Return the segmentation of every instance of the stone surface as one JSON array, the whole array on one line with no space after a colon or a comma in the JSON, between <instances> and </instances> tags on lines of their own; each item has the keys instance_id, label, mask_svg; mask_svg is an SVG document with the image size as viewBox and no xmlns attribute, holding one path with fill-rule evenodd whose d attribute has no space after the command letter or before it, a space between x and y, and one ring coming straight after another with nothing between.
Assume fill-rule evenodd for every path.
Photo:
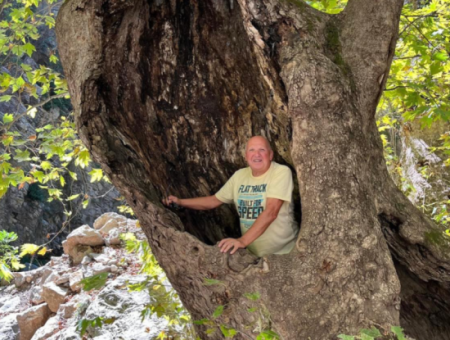
<instances>
[{"instance_id":1,"label":"stone surface","mask_svg":"<svg viewBox=\"0 0 450 340\"><path fill-rule=\"evenodd\" d=\"M30 295L30 300L33 305L41 304L41 303L45 302L45 301L42 295L43 291L43 288L40 286L35 286L31 288Z\"/></svg>"},{"instance_id":2,"label":"stone surface","mask_svg":"<svg viewBox=\"0 0 450 340\"><path fill-rule=\"evenodd\" d=\"M107 243L109 245L119 245L121 242L120 238L121 231L118 229L111 229L108 234L105 238L105 243Z\"/></svg>"},{"instance_id":3,"label":"stone surface","mask_svg":"<svg viewBox=\"0 0 450 340\"><path fill-rule=\"evenodd\" d=\"M32 340L46 340L50 337L60 331L59 330L60 317L58 315L48 319L44 326L43 326L37 330L31 339Z\"/></svg>"},{"instance_id":4,"label":"stone surface","mask_svg":"<svg viewBox=\"0 0 450 340\"><path fill-rule=\"evenodd\" d=\"M76 245L72 250L70 257L72 261L73 264L78 264L82 262L86 255L90 254L93 251L91 247L86 245Z\"/></svg>"},{"instance_id":5,"label":"stone surface","mask_svg":"<svg viewBox=\"0 0 450 340\"><path fill-rule=\"evenodd\" d=\"M70 276L69 281L70 289L74 292L78 292L82 289L81 280L84 278L82 270L77 270L77 271L72 273Z\"/></svg>"},{"instance_id":6,"label":"stone surface","mask_svg":"<svg viewBox=\"0 0 450 340\"><path fill-rule=\"evenodd\" d=\"M117 222L117 224L119 224L125 222L126 224L127 220L126 217L123 216L113 212L109 212L102 215L95 220L94 225L94 229L101 229L108 221L113 220Z\"/></svg>"},{"instance_id":7,"label":"stone surface","mask_svg":"<svg viewBox=\"0 0 450 340\"><path fill-rule=\"evenodd\" d=\"M3 340L16 340L18 339L19 327L17 320L17 313L14 313L0 318L0 339Z\"/></svg>"},{"instance_id":8,"label":"stone surface","mask_svg":"<svg viewBox=\"0 0 450 340\"><path fill-rule=\"evenodd\" d=\"M106 272L110 272L111 270L111 266L108 266L101 263L96 263L94 264L93 264L91 268L90 268L94 275Z\"/></svg>"},{"instance_id":9,"label":"stone surface","mask_svg":"<svg viewBox=\"0 0 450 340\"><path fill-rule=\"evenodd\" d=\"M20 304L21 300L19 296L15 296L11 298L7 296L4 296L0 298L0 314L11 312L17 309L17 308Z\"/></svg>"},{"instance_id":10,"label":"stone surface","mask_svg":"<svg viewBox=\"0 0 450 340\"><path fill-rule=\"evenodd\" d=\"M29 283L32 281L33 275L31 272L13 272L14 279L14 283L18 288L22 286L27 283Z\"/></svg>"},{"instance_id":11,"label":"stone surface","mask_svg":"<svg viewBox=\"0 0 450 340\"><path fill-rule=\"evenodd\" d=\"M72 317L77 308L77 302L75 301L70 301L70 302L60 305L60 307L58 311L58 314L63 316L66 319L68 319Z\"/></svg>"},{"instance_id":12,"label":"stone surface","mask_svg":"<svg viewBox=\"0 0 450 340\"><path fill-rule=\"evenodd\" d=\"M43 287L43 291L42 296L48 305L51 311L56 313L58 310L59 306L63 303L68 292L67 289L58 286L53 282L52 282L45 284Z\"/></svg>"},{"instance_id":13,"label":"stone surface","mask_svg":"<svg viewBox=\"0 0 450 340\"><path fill-rule=\"evenodd\" d=\"M166 329L168 322L163 318L157 318L156 315L146 319L136 327L136 320L140 319L140 313L143 307L150 302L150 296L145 290L140 292L131 292L123 288L128 283L138 283L145 280L145 275L124 275L108 283L97 296L95 300L90 305L86 311L85 318L89 319L93 319L97 317L103 317L107 319L116 319L112 324L105 324L100 328L90 329L89 334L95 339L115 339L117 333L124 339L133 340L155 339L161 331Z\"/></svg>"},{"instance_id":14,"label":"stone surface","mask_svg":"<svg viewBox=\"0 0 450 340\"><path fill-rule=\"evenodd\" d=\"M80 338L79 333L76 329L76 326L73 326L66 329L62 330L54 335L48 338L47 340L81 340L81 336Z\"/></svg>"},{"instance_id":15,"label":"stone surface","mask_svg":"<svg viewBox=\"0 0 450 340\"><path fill-rule=\"evenodd\" d=\"M112 230L118 228L119 226L118 222L114 219L110 219L104 224L102 228L99 229L99 230L101 233L106 235L107 234Z\"/></svg>"},{"instance_id":16,"label":"stone surface","mask_svg":"<svg viewBox=\"0 0 450 340\"><path fill-rule=\"evenodd\" d=\"M141 323L140 313L145 305L151 301L147 291L137 292L128 292L127 287L128 280L131 284L141 282L145 279L144 275L129 275L136 271L138 263L137 255L125 252L123 248L117 247L103 247L102 252L85 256L85 264L71 265L68 256L54 257L44 267L25 273L18 273L23 283L19 289L13 284L0 288L0 340L18 340L19 324L17 320L18 312L21 312L21 326L25 327L24 319L30 319L33 327L41 321L42 326L32 335L34 328L29 330L29 334L21 334L33 340L82 340L74 326L80 318L87 318L94 317L94 313L101 312L100 316L107 317L113 315L119 317L110 325L104 325L104 330L88 330L92 333L86 336L96 340L125 339L129 340L140 339L145 340L155 338L161 330L166 330L167 322L164 318L153 317ZM108 270L117 273L108 277L106 285L102 289L89 292L80 291L79 283L83 276L83 270L88 276ZM136 234L139 239L145 238L141 230L134 228L134 221L120 222L128 225ZM65 282L63 286L70 285L71 290L58 286L57 282ZM56 315L47 321L43 319L56 310ZM124 258L118 269L117 261ZM124 229L124 226L119 226L116 230ZM31 306L37 303L42 303L34 307ZM44 318L38 318L42 313ZM28 279L32 284L27 283Z\"/></svg>"},{"instance_id":17,"label":"stone surface","mask_svg":"<svg viewBox=\"0 0 450 340\"><path fill-rule=\"evenodd\" d=\"M21 313L17 314L17 320L19 327L19 340L30 340L38 329L43 326L46 322L50 315L50 310L47 304L44 304L32 307Z\"/></svg>"},{"instance_id":18,"label":"stone surface","mask_svg":"<svg viewBox=\"0 0 450 340\"><path fill-rule=\"evenodd\" d=\"M70 249L74 246L78 244L91 246L95 246L104 244L103 238L100 233L96 230L92 228L87 225L83 225L75 230L67 236L66 242L63 245L65 253L70 255Z\"/></svg>"}]
</instances>

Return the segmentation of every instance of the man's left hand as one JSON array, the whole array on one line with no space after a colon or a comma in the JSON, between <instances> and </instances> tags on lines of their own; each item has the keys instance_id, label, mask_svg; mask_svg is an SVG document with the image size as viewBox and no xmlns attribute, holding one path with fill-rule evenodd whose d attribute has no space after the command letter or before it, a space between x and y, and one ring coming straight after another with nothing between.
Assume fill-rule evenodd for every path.
<instances>
[{"instance_id":1,"label":"man's left hand","mask_svg":"<svg viewBox=\"0 0 450 340\"><path fill-rule=\"evenodd\" d=\"M222 253L225 253L231 250L230 254L234 254L238 249L247 247L238 239L228 238L221 240L218 245Z\"/></svg>"}]
</instances>

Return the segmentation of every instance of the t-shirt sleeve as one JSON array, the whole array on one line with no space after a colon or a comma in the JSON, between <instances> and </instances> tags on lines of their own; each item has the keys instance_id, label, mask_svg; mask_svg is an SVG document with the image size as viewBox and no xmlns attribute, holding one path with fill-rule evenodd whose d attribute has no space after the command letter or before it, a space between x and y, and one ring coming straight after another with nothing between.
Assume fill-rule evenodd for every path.
<instances>
[{"instance_id":1,"label":"t-shirt sleeve","mask_svg":"<svg viewBox=\"0 0 450 340\"><path fill-rule=\"evenodd\" d=\"M235 175L233 175L223 186L215 195L217 199L224 203L229 204L233 203L234 197L234 187Z\"/></svg>"},{"instance_id":2,"label":"t-shirt sleeve","mask_svg":"<svg viewBox=\"0 0 450 340\"><path fill-rule=\"evenodd\" d=\"M267 198L276 198L284 201L291 202L292 199L293 185L292 171L286 166L281 166L273 175L268 185L267 192Z\"/></svg>"}]
</instances>

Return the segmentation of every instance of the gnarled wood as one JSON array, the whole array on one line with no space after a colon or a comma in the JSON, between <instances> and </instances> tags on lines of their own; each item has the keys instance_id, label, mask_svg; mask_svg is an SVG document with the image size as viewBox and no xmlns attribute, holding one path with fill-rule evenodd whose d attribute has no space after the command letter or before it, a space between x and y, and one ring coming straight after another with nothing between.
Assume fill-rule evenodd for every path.
<instances>
[{"instance_id":1,"label":"gnarled wood","mask_svg":"<svg viewBox=\"0 0 450 340\"><path fill-rule=\"evenodd\" d=\"M386 170L374 117L376 106L393 57L402 0L351 0L344 12L337 16L326 15L297 0L240 0L234 1L154 0L69 0L62 7L58 18L57 32L61 57L69 85L80 135L94 157L134 209L148 237L152 250L194 319L208 318L219 303L227 307L217 322L237 328L239 338L251 338L256 315L247 311L249 302L243 294L253 292L261 293L259 305L266 312L265 323L286 339L330 339L340 333L356 333L362 326L399 324L400 295L407 314L402 319L410 335L433 335L433 339L449 339L448 325L435 330L430 322L422 322L420 331L416 326L417 310L413 306L416 290L423 296L424 286L412 284L402 294L388 245L403 271L400 277L408 282L435 281L440 288L428 296L438 299L442 291L448 292L448 256L439 246L426 243L425 234L432 226L396 189ZM236 217L230 208L222 208L214 212L171 211L161 206L161 198L170 193L184 198L214 194L235 170L245 165L242 150L248 138L259 134L266 135L273 147L278 161L289 165L296 171L302 203L301 231L296 249L290 254L259 259L243 251L233 256L221 254L213 244L223 236L236 234ZM205 276L221 280L223 285L203 286ZM448 304L442 300L441 316L448 316ZM200 336L204 339L206 327L197 326ZM212 338L223 338L218 330Z\"/></svg>"}]
</instances>

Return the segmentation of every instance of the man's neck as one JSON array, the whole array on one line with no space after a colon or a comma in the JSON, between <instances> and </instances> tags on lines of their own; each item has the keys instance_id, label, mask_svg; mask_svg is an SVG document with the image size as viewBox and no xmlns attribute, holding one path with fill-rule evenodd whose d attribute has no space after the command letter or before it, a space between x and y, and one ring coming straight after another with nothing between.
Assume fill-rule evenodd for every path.
<instances>
[{"instance_id":1,"label":"man's neck","mask_svg":"<svg viewBox=\"0 0 450 340\"><path fill-rule=\"evenodd\" d=\"M255 177L259 177L265 174L269 170L272 163L270 163L269 167L265 169L257 170L255 170L251 169L252 173L252 176Z\"/></svg>"}]
</instances>

